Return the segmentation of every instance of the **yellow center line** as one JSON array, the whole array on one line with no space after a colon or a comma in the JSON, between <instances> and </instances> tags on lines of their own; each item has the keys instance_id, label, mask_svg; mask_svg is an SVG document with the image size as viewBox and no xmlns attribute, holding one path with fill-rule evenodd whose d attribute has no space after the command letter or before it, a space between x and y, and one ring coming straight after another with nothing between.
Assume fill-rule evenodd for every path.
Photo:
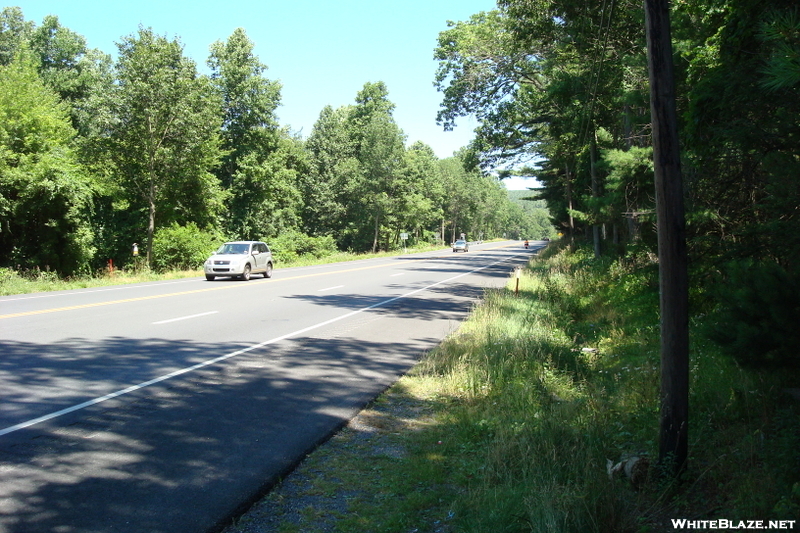
<instances>
[{"instance_id":1,"label":"yellow center line","mask_svg":"<svg viewBox=\"0 0 800 533\"><path fill-rule=\"evenodd\" d=\"M212 291L247 287L246 282L198 289L147 296L91 303L78 305L44 309L10 314L0 315L0 320L5 319L67 311L143 301ZM321 272L306 274L270 280L274 282L280 282L349 272L393 266L397 266L396 262L381 264L328 272ZM445 258L450 256L440 256L411 259L409 261L420 261ZM507 246L498 246L490 249L502 248Z\"/></svg>"}]
</instances>

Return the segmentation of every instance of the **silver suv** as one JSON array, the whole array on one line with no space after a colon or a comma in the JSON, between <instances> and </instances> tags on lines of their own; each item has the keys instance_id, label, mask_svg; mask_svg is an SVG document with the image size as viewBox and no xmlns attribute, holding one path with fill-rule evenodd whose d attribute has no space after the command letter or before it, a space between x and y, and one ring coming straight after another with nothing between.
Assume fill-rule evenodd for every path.
<instances>
[{"instance_id":1,"label":"silver suv","mask_svg":"<svg viewBox=\"0 0 800 533\"><path fill-rule=\"evenodd\" d=\"M236 277L248 281L253 273L262 273L265 278L271 278L273 269L273 258L268 246L264 243L259 241L238 241L224 243L204 264L205 279L212 281L219 276Z\"/></svg>"},{"instance_id":2,"label":"silver suv","mask_svg":"<svg viewBox=\"0 0 800 533\"><path fill-rule=\"evenodd\" d=\"M469 252L469 247L468 242L462 239L455 241L452 246L453 252L456 252L460 250L465 252Z\"/></svg>"}]
</instances>

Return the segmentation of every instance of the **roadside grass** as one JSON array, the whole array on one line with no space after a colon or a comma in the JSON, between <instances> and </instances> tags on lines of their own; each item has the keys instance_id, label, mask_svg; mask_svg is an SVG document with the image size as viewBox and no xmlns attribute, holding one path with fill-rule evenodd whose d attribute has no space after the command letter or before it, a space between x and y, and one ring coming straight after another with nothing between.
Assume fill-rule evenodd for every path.
<instances>
[{"instance_id":1,"label":"roadside grass","mask_svg":"<svg viewBox=\"0 0 800 533\"><path fill-rule=\"evenodd\" d=\"M202 269L195 270L158 272L145 268L115 269L112 273L103 268L91 275L74 276L62 278L56 272L39 270L18 271L6 268L0 268L0 296L87 288L175 279L179 279L204 276ZM276 261L276 269L301 266L309 266L403 255L407 253L416 253L441 249L441 247L429 246L420 246L404 250L398 250L368 254L359 254L343 252L318 258L312 255L300 256L290 261Z\"/></svg>"},{"instance_id":2,"label":"roadside grass","mask_svg":"<svg viewBox=\"0 0 800 533\"><path fill-rule=\"evenodd\" d=\"M796 374L759 372L741 368L698 335L692 336L690 450L688 467L680 482L660 476L656 464L659 421L659 345L657 273L654 258L641 254L614 261L593 259L587 251L553 246L530 264L522 278L518 297L510 284L505 290L490 291L461 328L430 353L350 425L314 453L283 483L270 493L264 502L275 521L276 529L247 529L255 518L244 516L232 531L324 532L648 532L675 531L671 519L792 520L800 515L800 403L785 391L798 385ZM609 475L608 466L634 456L643 458L633 477ZM290 506L310 501L315 513L293 513ZM692 333L698 330L704 316L692 320ZM306 487L287 495L290 486Z\"/></svg>"},{"instance_id":3,"label":"roadside grass","mask_svg":"<svg viewBox=\"0 0 800 533\"><path fill-rule=\"evenodd\" d=\"M62 278L53 272L35 270L21 272L5 268L0 268L0 296L87 288L173 279L178 279L201 276L203 271L183 271L157 272L145 269L137 270L125 270L119 269L111 273L107 271L100 271L92 275L77 276Z\"/></svg>"}]
</instances>

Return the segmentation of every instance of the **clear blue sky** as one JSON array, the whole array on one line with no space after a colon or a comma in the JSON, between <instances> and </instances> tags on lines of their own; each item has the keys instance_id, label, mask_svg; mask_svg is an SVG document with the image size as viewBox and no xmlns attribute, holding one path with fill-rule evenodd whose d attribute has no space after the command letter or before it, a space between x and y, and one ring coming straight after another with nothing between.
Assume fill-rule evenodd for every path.
<instances>
[{"instance_id":1,"label":"clear blue sky","mask_svg":"<svg viewBox=\"0 0 800 533\"><path fill-rule=\"evenodd\" d=\"M126 2L103 0L18 0L5 5L19 5L25 17L39 25L47 14L57 15L62 25L84 36L89 46L116 56L116 43L124 36L136 33L140 25L153 28L156 33L181 40L185 53L205 73L209 47L214 41L227 39L236 28L243 27L255 45L255 54L268 66L267 77L282 82L282 105L278 111L280 122L307 137L324 106L337 107L353 103L357 93L366 82L384 81L388 86L390 100L396 105L395 118L411 143L420 140L430 145L441 159L470 142L476 122L462 118L454 132L446 132L434 122L442 96L432 85L437 65L432 56L439 32L447 29L447 21L467 20L472 14L496 8L496 0L244 0L224 2L204 0L141 0Z\"/></svg>"}]
</instances>

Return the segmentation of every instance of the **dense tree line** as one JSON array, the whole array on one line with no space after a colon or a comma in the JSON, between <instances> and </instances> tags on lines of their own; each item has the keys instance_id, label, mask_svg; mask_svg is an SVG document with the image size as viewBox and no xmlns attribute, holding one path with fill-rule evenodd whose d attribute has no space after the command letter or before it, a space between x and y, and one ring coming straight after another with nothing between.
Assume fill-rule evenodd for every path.
<instances>
[{"instance_id":1,"label":"dense tree line","mask_svg":"<svg viewBox=\"0 0 800 533\"><path fill-rule=\"evenodd\" d=\"M451 128L460 116L473 115L481 122L469 156L485 165L511 164L542 182L539 198L545 199L561 232L593 241L597 255L615 253L631 245L654 251L656 242L649 90L642 2L630 0L590 3L567 0L500 0L495 11L479 13L441 32L436 53L439 64L436 82L444 98L438 121ZM694 305L721 313L716 337L741 359L760 362L797 360L794 349L800 338L796 327L800 297L800 13L792 0L685 0L670 3L689 247Z\"/></svg>"},{"instance_id":2,"label":"dense tree line","mask_svg":"<svg viewBox=\"0 0 800 533\"><path fill-rule=\"evenodd\" d=\"M356 253L401 247L400 233L409 233L410 242L446 242L463 232L476 239L504 236L539 237L553 232L550 224L521 211L508 198L498 178L475 167L462 152L441 161L424 142L406 146L406 138L394 119L388 88L381 82L367 82L348 107L322 109L308 140L293 134L275 115L281 99L281 84L266 78L266 68L243 29L211 45L207 64L210 74L202 75L178 39L168 39L145 27L119 40L117 59L89 47L83 37L60 25L56 16L49 16L39 25L25 19L20 8L5 8L0 15L0 267L48 269L64 274L94 271L111 259L120 265L131 260L131 244L137 243L147 264L156 267L186 266L186 256L201 256L223 239L276 240L286 247L316 239Z\"/></svg>"}]
</instances>

